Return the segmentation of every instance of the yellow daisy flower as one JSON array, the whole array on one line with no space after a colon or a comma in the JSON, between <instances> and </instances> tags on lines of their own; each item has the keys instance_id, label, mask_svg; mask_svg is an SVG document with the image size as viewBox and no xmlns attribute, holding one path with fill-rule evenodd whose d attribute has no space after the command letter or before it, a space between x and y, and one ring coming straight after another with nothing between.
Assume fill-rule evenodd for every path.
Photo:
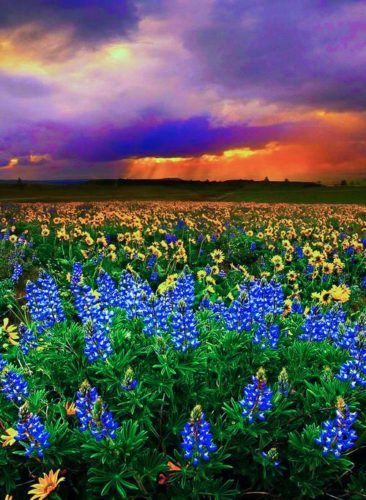
<instances>
[{"instance_id":1,"label":"yellow daisy flower","mask_svg":"<svg viewBox=\"0 0 366 500\"><path fill-rule=\"evenodd\" d=\"M1 435L2 445L4 447L8 446L12 446L16 441L15 437L19 434L18 433L15 429L11 428L7 428L5 432L7 434Z\"/></svg>"},{"instance_id":2,"label":"yellow daisy flower","mask_svg":"<svg viewBox=\"0 0 366 500\"><path fill-rule=\"evenodd\" d=\"M32 495L30 500L42 500L49 496L58 486L61 482L65 480L65 477L59 478L58 476L60 472L59 469L54 472L50 470L47 475L45 472L42 478L38 478L38 483L34 484L28 492L29 495Z\"/></svg>"},{"instance_id":3,"label":"yellow daisy flower","mask_svg":"<svg viewBox=\"0 0 366 500\"><path fill-rule=\"evenodd\" d=\"M3 333L7 334L8 340L9 343L13 345L18 345L17 341L19 338L17 331L17 327L14 325L9 325L9 319L5 318L1 327L1 333ZM7 344L4 344L4 347L7 347Z\"/></svg>"},{"instance_id":4,"label":"yellow daisy flower","mask_svg":"<svg viewBox=\"0 0 366 500\"><path fill-rule=\"evenodd\" d=\"M222 263L224 260L224 253L219 249L215 249L214 251L210 253L211 256L215 263L218 264Z\"/></svg>"},{"instance_id":5,"label":"yellow daisy flower","mask_svg":"<svg viewBox=\"0 0 366 500\"><path fill-rule=\"evenodd\" d=\"M332 295L333 300L338 301L344 303L348 301L351 293L349 288L346 285L342 284L338 286L334 285L333 286L330 291L331 297Z\"/></svg>"}]
</instances>

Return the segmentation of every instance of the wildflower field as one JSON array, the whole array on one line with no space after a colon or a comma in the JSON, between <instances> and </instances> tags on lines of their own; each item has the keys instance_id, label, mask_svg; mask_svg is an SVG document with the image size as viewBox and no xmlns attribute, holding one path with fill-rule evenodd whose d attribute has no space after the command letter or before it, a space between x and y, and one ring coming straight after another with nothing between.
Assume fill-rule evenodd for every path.
<instances>
[{"instance_id":1,"label":"wildflower field","mask_svg":"<svg viewBox=\"0 0 366 500\"><path fill-rule=\"evenodd\" d=\"M366 498L366 207L354 205L303 205L202 202L109 202L105 203L3 204L0 209L0 354L0 497L9 499L188 498Z\"/></svg>"}]
</instances>

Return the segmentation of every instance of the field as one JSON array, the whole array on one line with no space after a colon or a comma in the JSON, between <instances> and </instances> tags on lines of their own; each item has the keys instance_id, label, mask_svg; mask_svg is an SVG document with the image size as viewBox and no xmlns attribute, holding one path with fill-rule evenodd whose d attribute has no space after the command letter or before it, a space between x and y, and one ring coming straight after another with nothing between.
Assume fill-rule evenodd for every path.
<instances>
[{"instance_id":1,"label":"field","mask_svg":"<svg viewBox=\"0 0 366 500\"><path fill-rule=\"evenodd\" d=\"M365 187L309 187L307 195L297 186L275 188L271 185L258 188L227 186L224 196L220 190L210 192L215 199L249 199L294 202L287 204L175 201L125 201L89 202L86 186L53 187L19 186L0 188L1 199L38 199L73 199L79 189L79 202L1 204L0 246L0 435L0 496L14 500L30 498L79 499L150 499L321 498L366 499L366 226ZM126 196L137 199L144 191L144 186L133 186ZM300 204L299 194L313 204ZM348 204L316 204L321 200ZM103 185L96 192L103 198ZM202 189L189 199L202 196Z\"/></svg>"},{"instance_id":2,"label":"field","mask_svg":"<svg viewBox=\"0 0 366 500\"><path fill-rule=\"evenodd\" d=\"M213 182L171 180L97 180L72 184L22 183L21 185L15 184L0 183L0 200L6 202L41 202L82 201L118 200L129 201L133 200L210 201L219 201L293 203L311 203L366 204L366 185L327 186L313 183L295 182L268 182L238 181Z\"/></svg>"}]
</instances>

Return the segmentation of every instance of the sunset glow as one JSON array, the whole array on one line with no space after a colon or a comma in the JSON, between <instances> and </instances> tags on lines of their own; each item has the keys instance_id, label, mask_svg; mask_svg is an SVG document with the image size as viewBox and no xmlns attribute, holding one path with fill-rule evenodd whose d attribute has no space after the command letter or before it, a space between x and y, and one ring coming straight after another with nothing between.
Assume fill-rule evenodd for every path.
<instances>
[{"instance_id":1,"label":"sunset glow","mask_svg":"<svg viewBox=\"0 0 366 500\"><path fill-rule=\"evenodd\" d=\"M205 0L200 1L142 0L98 2L47 2L28 0L27 4L0 0L1 15L0 24L0 100L2 119L0 125L0 179L142 178L177 177L188 179L274 179L338 181L342 179L359 180L366 178L366 81L366 7L362 0L327 2L261 2Z\"/></svg>"}]
</instances>

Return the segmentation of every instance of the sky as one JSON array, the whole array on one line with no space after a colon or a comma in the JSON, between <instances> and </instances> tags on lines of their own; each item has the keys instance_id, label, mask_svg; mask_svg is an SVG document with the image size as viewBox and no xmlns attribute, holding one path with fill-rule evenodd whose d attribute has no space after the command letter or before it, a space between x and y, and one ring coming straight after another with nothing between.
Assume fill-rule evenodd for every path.
<instances>
[{"instance_id":1,"label":"sky","mask_svg":"<svg viewBox=\"0 0 366 500\"><path fill-rule=\"evenodd\" d=\"M366 0L0 0L0 179L173 178L222 180L233 179L310 180L326 182L366 179Z\"/></svg>"}]
</instances>

